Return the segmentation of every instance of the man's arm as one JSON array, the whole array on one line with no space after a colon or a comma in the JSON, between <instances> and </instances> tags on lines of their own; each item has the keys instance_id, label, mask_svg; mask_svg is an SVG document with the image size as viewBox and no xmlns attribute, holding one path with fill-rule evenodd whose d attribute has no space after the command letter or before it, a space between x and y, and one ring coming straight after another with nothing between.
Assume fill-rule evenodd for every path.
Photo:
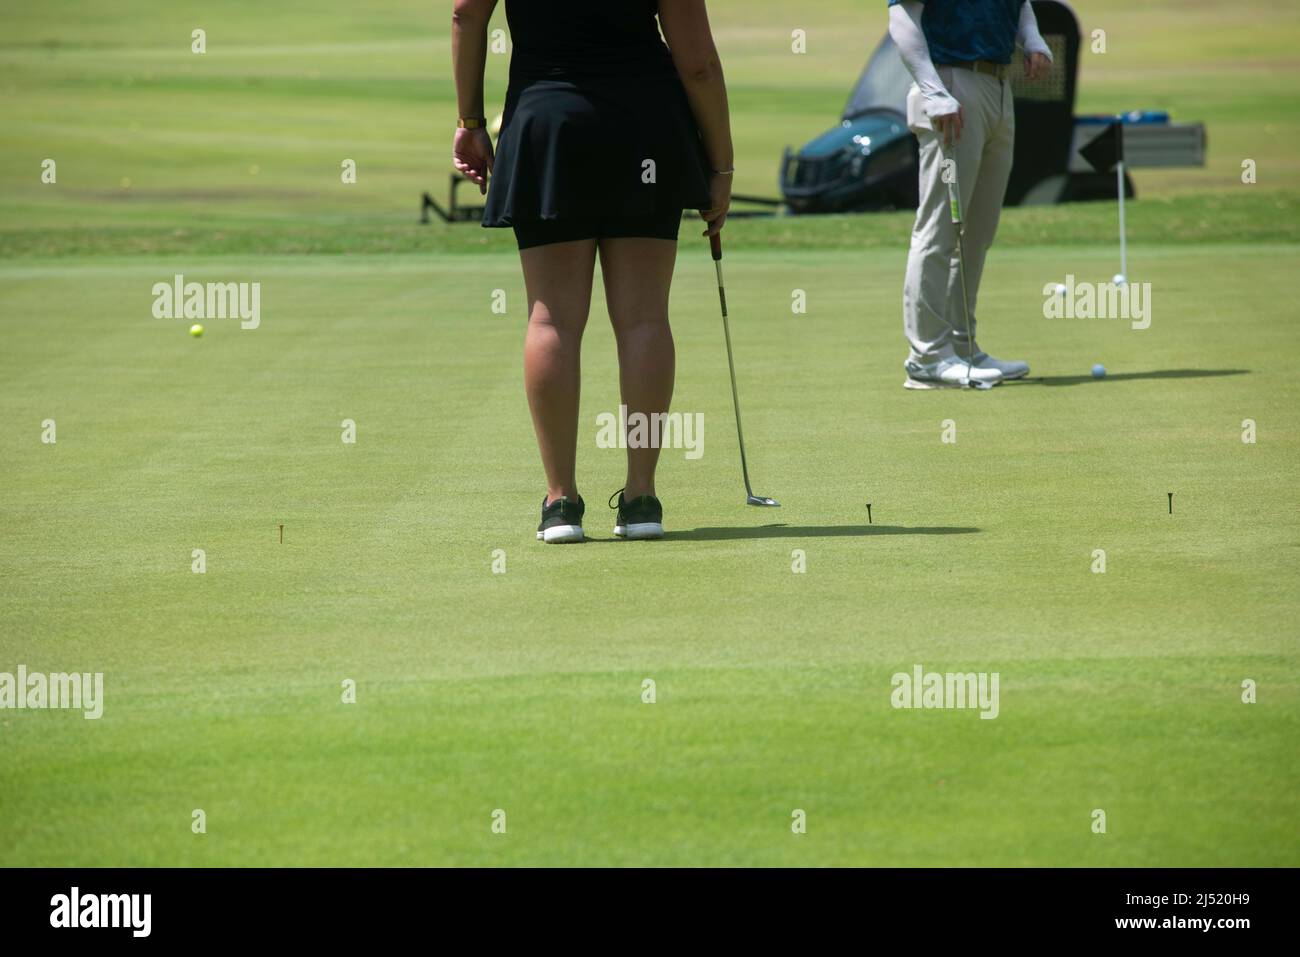
<instances>
[{"instance_id":1,"label":"man's arm","mask_svg":"<svg viewBox=\"0 0 1300 957\"><path fill-rule=\"evenodd\" d=\"M1024 0L1020 13L1017 41L1022 47L1026 54L1040 53L1046 56L1049 62L1053 60L1051 51L1039 31L1035 15L1030 0Z\"/></svg>"},{"instance_id":2,"label":"man's arm","mask_svg":"<svg viewBox=\"0 0 1300 957\"><path fill-rule=\"evenodd\" d=\"M1031 80L1035 79L1046 70L1048 64L1054 62L1051 51L1039 31L1034 12L1030 0L1025 0L1021 7L1017 39L1017 43L1023 48L1026 75Z\"/></svg>"},{"instance_id":3,"label":"man's arm","mask_svg":"<svg viewBox=\"0 0 1300 957\"><path fill-rule=\"evenodd\" d=\"M923 3L919 0L903 0L889 7L889 32L907 69L912 76L925 100L924 109L926 116L930 118L936 130L944 136L946 143L955 141L959 137L962 123L961 105L947 90L935 69L921 25ZM951 133L944 128L952 126Z\"/></svg>"}]
</instances>

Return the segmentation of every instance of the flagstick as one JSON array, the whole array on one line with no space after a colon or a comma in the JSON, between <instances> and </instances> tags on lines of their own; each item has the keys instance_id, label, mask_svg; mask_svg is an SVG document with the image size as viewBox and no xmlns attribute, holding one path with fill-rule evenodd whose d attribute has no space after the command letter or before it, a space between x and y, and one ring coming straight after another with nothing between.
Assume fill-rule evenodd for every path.
<instances>
[{"instance_id":1,"label":"flagstick","mask_svg":"<svg viewBox=\"0 0 1300 957\"><path fill-rule=\"evenodd\" d=\"M1127 252L1125 210L1126 179L1123 140L1124 115L1116 115L1104 132L1096 136L1086 145L1077 152L1099 174L1103 174L1113 168L1116 172L1120 243L1120 273L1116 274L1115 281L1118 286L1127 283Z\"/></svg>"},{"instance_id":2,"label":"flagstick","mask_svg":"<svg viewBox=\"0 0 1300 957\"><path fill-rule=\"evenodd\" d=\"M1124 163L1122 159L1116 165L1117 174L1120 250L1121 265L1120 274L1127 282L1127 262L1125 216L1125 186Z\"/></svg>"}]
</instances>

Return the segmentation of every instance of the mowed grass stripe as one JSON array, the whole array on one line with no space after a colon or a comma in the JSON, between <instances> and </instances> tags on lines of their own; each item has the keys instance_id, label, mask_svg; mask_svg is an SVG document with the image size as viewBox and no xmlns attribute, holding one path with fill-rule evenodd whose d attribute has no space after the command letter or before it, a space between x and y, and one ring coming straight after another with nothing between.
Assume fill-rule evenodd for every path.
<instances>
[{"instance_id":1,"label":"mowed grass stripe","mask_svg":"<svg viewBox=\"0 0 1300 957\"><path fill-rule=\"evenodd\" d=\"M19 860L42 846L51 860L145 864L699 863L1020 864L1062 859L1085 865L1277 863L1285 860L1285 824L1271 815L1285 789L1251 780L1251 769L1276 765L1283 756L1237 699L1232 678L1240 661L1184 659L1090 663L1082 683L1078 661L1003 667L1002 714L990 723L971 711L902 711L888 706L890 664L873 668L660 672L658 703L640 704L637 673L472 682L370 682L356 708L343 708L325 688L313 695L272 686L177 715L181 702L101 723L95 733L125 742L142 721L158 722L146 748L132 747L131 767L81 763L74 757L83 738L47 728L44 751L19 744L5 793L18 796L71 768L79 785L53 789L42 821L13 818ZM103 816L115 806L114 824L72 835L47 823L73 815ZM209 834L197 839L188 829L193 806L207 810ZM808 812L808 834L795 838L788 827L795 807ZM1094 807L1107 810L1108 834L1102 839L1089 831ZM508 814L508 834L492 836L489 815L498 806ZM52 725L71 716L21 715ZM966 659L934 662L961 671Z\"/></svg>"}]
</instances>

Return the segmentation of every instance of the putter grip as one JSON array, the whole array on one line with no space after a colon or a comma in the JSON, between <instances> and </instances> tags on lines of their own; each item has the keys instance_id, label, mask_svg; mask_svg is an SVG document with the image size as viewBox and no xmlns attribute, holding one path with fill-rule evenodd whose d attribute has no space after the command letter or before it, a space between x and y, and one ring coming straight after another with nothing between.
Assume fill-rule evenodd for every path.
<instances>
[{"instance_id":1,"label":"putter grip","mask_svg":"<svg viewBox=\"0 0 1300 957\"><path fill-rule=\"evenodd\" d=\"M713 261L720 261L722 258L722 250L720 234L715 234L710 237L710 244Z\"/></svg>"},{"instance_id":2,"label":"putter grip","mask_svg":"<svg viewBox=\"0 0 1300 957\"><path fill-rule=\"evenodd\" d=\"M954 224L962 224L962 219L958 186L955 175L951 181L947 183L949 198L951 221Z\"/></svg>"}]
</instances>

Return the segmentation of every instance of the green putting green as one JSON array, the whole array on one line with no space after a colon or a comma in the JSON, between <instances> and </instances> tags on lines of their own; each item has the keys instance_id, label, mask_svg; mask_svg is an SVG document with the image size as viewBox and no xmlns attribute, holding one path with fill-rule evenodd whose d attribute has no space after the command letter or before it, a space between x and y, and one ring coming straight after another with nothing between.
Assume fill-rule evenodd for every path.
<instances>
[{"instance_id":1,"label":"green putting green","mask_svg":"<svg viewBox=\"0 0 1300 957\"><path fill-rule=\"evenodd\" d=\"M334 1L308 5L43 5L0 16L5 151L0 151L0 410L0 671L104 673L103 717L86 721L77 710L0 710L0 865L754 864L759 865L1296 865L1300 580L1295 277L1297 113L1255 96L1256 56L1293 70L1298 16L1289 4L1254 4L1278 29L1249 35L1207 11L1098 2L1116 65L1086 60L1080 110L1157 107L1209 123L1211 158L1205 170L1142 172L1130 214L1130 281L1150 284L1148 329L1121 318L1045 319L1045 286L1107 280L1118 267L1111 205L1008 210L980 294L981 340L996 353L1030 360L1033 378L988 392L905 392L899 304L908 215L734 221L726 227L728 296L752 480L781 510L745 508L711 261L687 225L673 295L678 412L703 415L703 455L665 450L659 484L669 536L660 543L615 542L604 499L622 483L622 452L597 446L598 416L618 410L616 365L598 287L585 349L579 481L588 503L586 545L549 548L533 540L543 486L521 384L522 280L508 234L415 222L420 191L442 189L451 109L444 10L413 2L367 11ZM772 193L778 152L829 125L884 22L883 4L805 3L796 19L769 0L713 13L734 96L743 191ZM194 282L260 283L260 323L154 317L155 286ZM924 672L998 674L998 712L892 707L893 676ZM1259 161L1259 185L1238 182L1245 157ZM788 52L794 28L809 30L809 54ZM339 183L342 159L358 160L357 185ZM202 27L209 53L190 54L190 30ZM44 158L57 159L57 184L39 183Z\"/></svg>"}]
</instances>

